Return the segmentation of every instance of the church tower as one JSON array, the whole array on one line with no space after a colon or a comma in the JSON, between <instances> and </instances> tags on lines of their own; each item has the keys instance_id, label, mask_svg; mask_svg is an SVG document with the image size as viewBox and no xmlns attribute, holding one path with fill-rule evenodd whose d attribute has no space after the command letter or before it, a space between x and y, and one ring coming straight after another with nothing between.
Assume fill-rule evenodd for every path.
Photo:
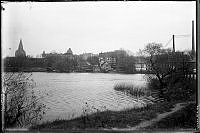
<instances>
[{"instance_id":1,"label":"church tower","mask_svg":"<svg viewBox=\"0 0 200 133\"><path fill-rule=\"evenodd\" d=\"M20 42L18 48L15 53L15 57L26 57L26 54L23 48L22 41L20 38Z\"/></svg>"},{"instance_id":2,"label":"church tower","mask_svg":"<svg viewBox=\"0 0 200 133\"><path fill-rule=\"evenodd\" d=\"M71 49L70 47L64 55L66 55L67 58L73 59L73 53Z\"/></svg>"},{"instance_id":3,"label":"church tower","mask_svg":"<svg viewBox=\"0 0 200 133\"><path fill-rule=\"evenodd\" d=\"M66 54L69 55L73 55L73 53L70 47L69 49L68 49Z\"/></svg>"},{"instance_id":4,"label":"church tower","mask_svg":"<svg viewBox=\"0 0 200 133\"><path fill-rule=\"evenodd\" d=\"M43 51L42 56L44 59L46 56L46 55L45 51Z\"/></svg>"}]
</instances>

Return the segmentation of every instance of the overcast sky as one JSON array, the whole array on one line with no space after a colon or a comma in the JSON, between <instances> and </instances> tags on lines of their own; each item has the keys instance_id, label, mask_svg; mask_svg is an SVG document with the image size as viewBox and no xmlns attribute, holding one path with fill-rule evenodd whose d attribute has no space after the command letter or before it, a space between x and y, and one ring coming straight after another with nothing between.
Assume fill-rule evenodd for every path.
<instances>
[{"instance_id":1,"label":"overcast sky","mask_svg":"<svg viewBox=\"0 0 200 133\"><path fill-rule=\"evenodd\" d=\"M61 53L65 53L69 47L71 48L74 54L80 54L86 52L98 53L100 52L111 51L122 48L136 53L139 49L143 49L146 44L150 42L156 42L166 44L173 34L178 35L185 34L189 36L175 39L176 50L180 50L191 49L191 38L192 20L194 20L196 26L196 5L195 1L187 2L172 2L168 1L156 2L143 2L139 1L131 2L122 2L68 2L38 3L34 2L6 3L2 5L5 9L2 13L2 36L3 56L14 56L15 51L18 47L20 38L22 38L24 49L28 55L32 55L35 56L42 53L42 51L48 52L55 51ZM168 47L172 47L172 41L166 46Z\"/></svg>"}]
</instances>

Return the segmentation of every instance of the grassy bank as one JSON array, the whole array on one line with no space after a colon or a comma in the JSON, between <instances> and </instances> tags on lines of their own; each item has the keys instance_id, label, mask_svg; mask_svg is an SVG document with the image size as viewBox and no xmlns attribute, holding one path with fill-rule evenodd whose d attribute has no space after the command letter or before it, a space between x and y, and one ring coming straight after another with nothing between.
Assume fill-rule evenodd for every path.
<instances>
[{"instance_id":1,"label":"grassy bank","mask_svg":"<svg viewBox=\"0 0 200 133\"><path fill-rule=\"evenodd\" d=\"M184 108L174 113L168 117L167 117L163 119L157 123L154 124L150 126L145 128L146 129L195 129L196 125L197 126L196 109L196 104L194 103L192 103L190 104Z\"/></svg>"},{"instance_id":2,"label":"grassy bank","mask_svg":"<svg viewBox=\"0 0 200 133\"><path fill-rule=\"evenodd\" d=\"M166 102L164 103L160 103L149 105L145 107L141 108L131 109L120 111L111 111L97 112L93 114L79 117L71 120L56 120L52 122L48 122L43 124L32 127L32 129L85 129L89 128L92 129L107 128L111 128L115 127L122 128L131 127L136 125L145 120L149 120L156 117L158 113L162 113L168 111L172 108L175 103L170 103Z\"/></svg>"}]
</instances>

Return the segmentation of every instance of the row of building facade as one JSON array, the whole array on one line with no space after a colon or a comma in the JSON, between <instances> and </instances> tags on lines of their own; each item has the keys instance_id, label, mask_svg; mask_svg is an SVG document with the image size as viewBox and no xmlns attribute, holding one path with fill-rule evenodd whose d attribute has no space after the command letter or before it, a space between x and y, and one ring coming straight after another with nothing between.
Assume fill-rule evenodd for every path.
<instances>
[{"instance_id":1,"label":"row of building facade","mask_svg":"<svg viewBox=\"0 0 200 133\"><path fill-rule=\"evenodd\" d=\"M116 50L111 52L99 53L100 54L85 53L78 55L74 55L71 48L69 48L66 53L62 54L59 54L55 52L50 53L46 53L44 50L42 54L41 53L41 57L42 59L37 58L31 60L35 60L35 62L38 62L39 59L41 63L41 60L52 56L57 56L65 57L71 59L75 59L80 58L83 60L85 60L85 63L79 64L80 69L81 71L85 71L102 72L116 71L117 58L121 56L126 56L126 52L121 50ZM27 57L26 54L25 50L23 48L22 39L20 39L19 45L17 50L15 52L15 57ZM135 63L136 70L140 71L141 70L146 70L146 67L144 63L140 59L138 63ZM95 65L92 65L86 60L90 57L94 57L94 56L98 57L99 63Z\"/></svg>"}]
</instances>

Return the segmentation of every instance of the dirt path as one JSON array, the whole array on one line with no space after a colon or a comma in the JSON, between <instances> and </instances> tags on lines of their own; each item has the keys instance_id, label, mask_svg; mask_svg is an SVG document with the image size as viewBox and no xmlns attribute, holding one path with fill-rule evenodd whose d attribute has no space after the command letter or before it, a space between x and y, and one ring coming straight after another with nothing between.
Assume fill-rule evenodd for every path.
<instances>
[{"instance_id":1,"label":"dirt path","mask_svg":"<svg viewBox=\"0 0 200 133\"><path fill-rule=\"evenodd\" d=\"M112 130L136 130L144 128L149 126L161 120L162 119L167 117L171 114L183 108L191 102L186 102L188 103L177 103L174 108L171 108L173 109L169 112L167 112L159 114L158 115L156 118L150 120L144 121L133 127L127 128L112 128Z\"/></svg>"}]
</instances>

